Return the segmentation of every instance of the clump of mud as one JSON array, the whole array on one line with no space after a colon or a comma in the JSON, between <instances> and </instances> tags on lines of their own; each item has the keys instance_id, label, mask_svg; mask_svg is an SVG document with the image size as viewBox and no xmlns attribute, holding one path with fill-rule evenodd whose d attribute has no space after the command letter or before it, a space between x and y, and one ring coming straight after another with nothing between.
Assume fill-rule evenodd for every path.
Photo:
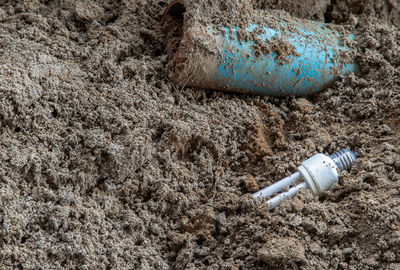
<instances>
[{"instance_id":1,"label":"clump of mud","mask_svg":"<svg viewBox=\"0 0 400 270\"><path fill-rule=\"evenodd\" d=\"M293 1L192 1L194 16L202 16L205 22L233 24L237 14L262 14L262 8L278 8L303 18L335 22L358 34L357 47L360 73L342 79L322 93L308 98L274 98L223 93L191 88L177 88L168 79L167 59L161 18L168 1L59 1L7 1L0 8L0 63L0 255L0 264L6 269L173 269L225 268L238 269L400 269L400 263L400 147L400 39L398 3L390 0L324 1L307 1L309 8L297 9ZM300 162L318 151L330 153L347 146L361 155L351 172L343 175L338 186L318 199L306 190L274 211L268 212L265 203L251 199L251 192L295 171ZM319 10L310 12L316 3Z\"/></svg>"}]
</instances>

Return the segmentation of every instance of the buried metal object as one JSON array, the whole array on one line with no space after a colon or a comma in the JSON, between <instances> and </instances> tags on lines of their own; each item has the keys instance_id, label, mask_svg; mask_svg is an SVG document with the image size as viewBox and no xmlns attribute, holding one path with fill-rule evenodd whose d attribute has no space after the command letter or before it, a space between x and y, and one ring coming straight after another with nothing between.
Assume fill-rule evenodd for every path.
<instances>
[{"instance_id":1,"label":"buried metal object","mask_svg":"<svg viewBox=\"0 0 400 270\"><path fill-rule=\"evenodd\" d=\"M167 36L167 51L170 62L170 77L173 82L180 85L198 87L234 92L243 92L279 96L291 95L300 96L318 92L330 85L341 75L346 75L352 72L357 73L357 65L352 59L353 51L347 44L354 39L354 35L342 35L337 26L306 20L302 20L287 16L281 18L266 12L266 25L251 24L244 28L210 25L206 25L194 19L188 23L185 1L181 0L175 0L167 8L163 17L164 28ZM242 38L243 33L250 38Z\"/></svg>"}]
</instances>

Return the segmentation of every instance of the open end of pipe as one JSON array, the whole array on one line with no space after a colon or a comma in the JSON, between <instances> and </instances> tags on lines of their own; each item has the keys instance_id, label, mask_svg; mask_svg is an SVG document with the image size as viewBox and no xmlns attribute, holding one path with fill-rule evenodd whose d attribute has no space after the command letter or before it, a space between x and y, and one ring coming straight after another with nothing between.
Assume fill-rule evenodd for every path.
<instances>
[{"instance_id":1,"label":"open end of pipe","mask_svg":"<svg viewBox=\"0 0 400 270\"><path fill-rule=\"evenodd\" d=\"M186 53L182 50L178 51L179 47L183 47L184 31L184 13L186 12L186 8L182 2L178 0L171 3L165 12L163 17L164 29L166 36L167 43L166 48L169 61L172 65L173 68L178 67L180 63L186 62Z\"/></svg>"}]
</instances>

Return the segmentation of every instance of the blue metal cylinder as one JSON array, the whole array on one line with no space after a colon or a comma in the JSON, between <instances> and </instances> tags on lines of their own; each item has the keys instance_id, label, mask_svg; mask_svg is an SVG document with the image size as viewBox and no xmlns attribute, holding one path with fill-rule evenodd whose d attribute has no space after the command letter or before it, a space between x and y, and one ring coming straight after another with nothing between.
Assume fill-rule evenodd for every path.
<instances>
[{"instance_id":1,"label":"blue metal cylinder","mask_svg":"<svg viewBox=\"0 0 400 270\"><path fill-rule=\"evenodd\" d=\"M213 25L206 26L193 22L189 25L185 25L186 18L182 20L181 39L178 43L173 43L176 48L168 50L173 63L172 68L171 79L176 83L188 86L200 87L226 91L241 92L278 96L292 95L299 96L315 93L320 91L334 82L339 76L357 72L357 64L345 56L353 54L346 41L354 39L352 35L344 36L333 26L322 23L291 18L281 18L273 17L274 26L262 26L255 24L250 24L247 28L229 27L219 28ZM185 12L183 1L179 0L174 2L168 7L164 17L173 17ZM272 14L266 14L266 18L271 18ZM196 46L197 42L204 45Z\"/></svg>"}]
</instances>

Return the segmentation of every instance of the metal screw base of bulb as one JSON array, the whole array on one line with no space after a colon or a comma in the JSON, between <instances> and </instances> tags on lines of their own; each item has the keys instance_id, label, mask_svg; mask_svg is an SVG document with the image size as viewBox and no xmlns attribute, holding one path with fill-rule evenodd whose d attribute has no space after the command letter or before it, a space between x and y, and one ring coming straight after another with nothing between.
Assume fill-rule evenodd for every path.
<instances>
[{"instance_id":1,"label":"metal screw base of bulb","mask_svg":"<svg viewBox=\"0 0 400 270\"><path fill-rule=\"evenodd\" d=\"M336 164L341 171L345 170L349 172L352 166L356 160L358 156L359 155L355 152L348 149L343 149L329 156Z\"/></svg>"}]
</instances>

